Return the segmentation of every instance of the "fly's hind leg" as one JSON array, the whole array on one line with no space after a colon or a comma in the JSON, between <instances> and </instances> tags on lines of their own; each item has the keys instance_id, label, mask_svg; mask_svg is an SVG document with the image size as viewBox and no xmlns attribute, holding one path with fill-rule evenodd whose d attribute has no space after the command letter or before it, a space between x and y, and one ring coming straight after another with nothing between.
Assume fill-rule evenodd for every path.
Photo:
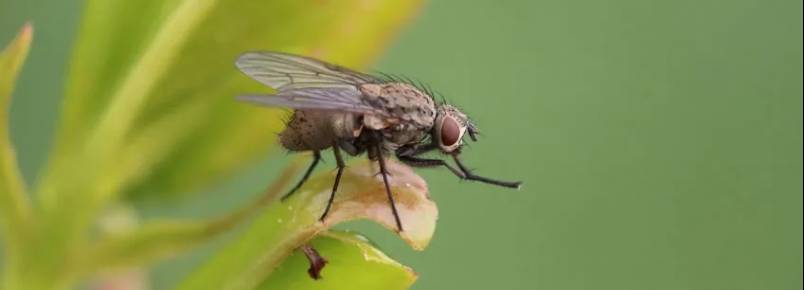
<instances>
[{"instance_id":1,"label":"fly's hind leg","mask_svg":"<svg viewBox=\"0 0 804 290\"><path fill-rule=\"evenodd\" d=\"M337 171L336 176L330 196L328 202L324 211L319 220L323 221L326 217L331 208L336 192L338 188L339 184L345 164L341 155L340 150L335 143L334 146L332 146L337 166Z\"/></svg>"},{"instance_id":2,"label":"fly's hind leg","mask_svg":"<svg viewBox=\"0 0 804 290\"><path fill-rule=\"evenodd\" d=\"M320 151L313 151L313 160L304 174L301 180L290 190L284 195L279 199L284 201L297 191L307 180L310 176L319 162L321 158Z\"/></svg>"}]
</instances>

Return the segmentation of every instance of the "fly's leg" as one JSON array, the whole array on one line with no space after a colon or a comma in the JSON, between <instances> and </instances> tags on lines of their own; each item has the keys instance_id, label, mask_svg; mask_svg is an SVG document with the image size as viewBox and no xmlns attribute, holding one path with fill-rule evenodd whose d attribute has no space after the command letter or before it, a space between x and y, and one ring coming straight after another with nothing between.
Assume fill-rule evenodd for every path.
<instances>
[{"instance_id":1,"label":"fly's leg","mask_svg":"<svg viewBox=\"0 0 804 290\"><path fill-rule=\"evenodd\" d=\"M452 154L453 159L458 166L460 170L463 174L462 178L469 180L478 181L485 183L504 187L520 189L521 182L502 181L476 175L471 172L461 161L457 153L454 154Z\"/></svg>"},{"instance_id":2,"label":"fly's leg","mask_svg":"<svg viewBox=\"0 0 804 290\"><path fill-rule=\"evenodd\" d=\"M338 188L339 184L345 164L343 160L340 151L336 143L333 147L332 146L337 166L337 171L335 180L333 186L332 191L325 209L319 220L322 221L325 219L331 207L334 200L335 194Z\"/></svg>"},{"instance_id":3,"label":"fly's leg","mask_svg":"<svg viewBox=\"0 0 804 290\"><path fill-rule=\"evenodd\" d=\"M348 154L352 156L356 156L362 153L366 149L360 148L358 147L349 140L339 140L338 143L339 147L345 151Z\"/></svg>"},{"instance_id":4,"label":"fly's leg","mask_svg":"<svg viewBox=\"0 0 804 290\"><path fill-rule=\"evenodd\" d=\"M294 193L305 183L312 173L319 162L321 158L320 151L313 151L313 160L312 162L304 174L301 180L290 190L284 195L279 199L283 201L290 197Z\"/></svg>"},{"instance_id":5,"label":"fly's leg","mask_svg":"<svg viewBox=\"0 0 804 290\"><path fill-rule=\"evenodd\" d=\"M438 148L437 143L434 142L423 145L414 147L404 147L397 150L396 155L397 158L404 163L412 167L428 168L432 167L443 166L449 169L455 175L463 179L465 178L465 174L461 171L452 166L445 161L440 159L436 159L420 158L416 156L432 151Z\"/></svg>"},{"instance_id":6,"label":"fly's leg","mask_svg":"<svg viewBox=\"0 0 804 290\"><path fill-rule=\"evenodd\" d=\"M443 160L439 159L428 159L415 157L413 156L397 155L397 158L404 163L412 167L419 167L423 168L432 167L443 166L449 169L452 173L461 178L466 178L463 172L457 169Z\"/></svg>"},{"instance_id":7,"label":"fly's leg","mask_svg":"<svg viewBox=\"0 0 804 290\"><path fill-rule=\"evenodd\" d=\"M438 148L437 143L433 142L418 146L406 146L398 149L396 153L397 157L402 156L417 156L425 153L430 152Z\"/></svg>"},{"instance_id":8,"label":"fly's leg","mask_svg":"<svg viewBox=\"0 0 804 290\"><path fill-rule=\"evenodd\" d=\"M438 159L429 159L414 157L417 155L431 151L435 148L433 143L414 148L408 148L397 150L397 158L406 164L413 167L429 167L444 166L461 179L477 181L498 186L513 188L520 188L521 182L502 181L484 177L473 174L461 161L459 157L459 152L455 152L451 154L458 167L457 169L445 161Z\"/></svg>"},{"instance_id":9,"label":"fly's leg","mask_svg":"<svg viewBox=\"0 0 804 290\"><path fill-rule=\"evenodd\" d=\"M384 184L386 191L387 196L394 216L397 227L399 232L402 232L403 230L402 224L396 208L394 199L389 186L388 179L387 175L388 175L384 158L380 150L379 146L376 147L376 152L378 152L378 161Z\"/></svg>"}]
</instances>

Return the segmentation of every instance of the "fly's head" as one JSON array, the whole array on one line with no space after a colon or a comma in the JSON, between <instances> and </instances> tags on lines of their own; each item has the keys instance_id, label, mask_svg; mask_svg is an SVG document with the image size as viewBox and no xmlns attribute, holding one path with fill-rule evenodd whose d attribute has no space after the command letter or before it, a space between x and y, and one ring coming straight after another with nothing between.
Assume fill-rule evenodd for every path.
<instances>
[{"instance_id":1,"label":"fly's head","mask_svg":"<svg viewBox=\"0 0 804 290\"><path fill-rule=\"evenodd\" d=\"M477 132L476 128L469 120L465 114L461 112L456 108L450 105L443 104L438 107L435 122L433 129L432 136L437 142L441 151L445 153L451 153L459 149L463 144L463 136L468 133L470 138L475 142Z\"/></svg>"}]
</instances>

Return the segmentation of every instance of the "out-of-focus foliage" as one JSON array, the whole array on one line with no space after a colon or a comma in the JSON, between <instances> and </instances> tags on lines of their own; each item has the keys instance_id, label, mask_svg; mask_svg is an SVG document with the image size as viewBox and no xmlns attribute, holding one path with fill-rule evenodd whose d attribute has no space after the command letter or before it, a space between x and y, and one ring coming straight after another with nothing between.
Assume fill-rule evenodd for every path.
<instances>
[{"instance_id":1,"label":"out-of-focus foliage","mask_svg":"<svg viewBox=\"0 0 804 290\"><path fill-rule=\"evenodd\" d=\"M97 227L115 208L125 208L129 199L145 196L165 200L177 194L200 190L261 158L274 146L275 133L282 127L282 112L234 102L234 95L271 91L237 72L232 63L240 53L250 50L277 50L304 54L351 66L360 66L372 60L419 6L419 1L196 1L87 1L72 57L55 146L35 188L33 205L27 201L3 117L0 148L4 247L3 289L66 289L102 271L132 269L145 266L187 250L243 222L270 203L296 171L291 167L263 200L218 219L193 221L155 220L108 233ZM13 83L31 40L31 28L27 26L0 57L0 96L7 107ZM435 206L425 198L412 203L429 205L422 209L415 208L427 229L402 236L421 240L413 246L423 248L434 230ZM314 237L318 229L274 249L265 244L258 250L273 257L274 268L301 243ZM278 240L302 230L290 227L291 232L263 230L259 234ZM251 289L267 277L267 273L240 275L255 282L239 289ZM339 211L344 216L333 216L333 221L367 216L361 212ZM297 213L273 207L265 215ZM255 257L239 257L244 260L229 259L233 263L250 264ZM353 197L372 190L350 187ZM425 185L400 191L426 193ZM400 284L390 280L388 285L407 287L413 280ZM319 224L313 218L301 228ZM213 265L212 272L228 271ZM320 189L314 193L328 195ZM297 210L306 208L298 203Z\"/></svg>"},{"instance_id":2,"label":"out-of-focus foliage","mask_svg":"<svg viewBox=\"0 0 804 290\"><path fill-rule=\"evenodd\" d=\"M20 269L16 268L24 257L23 246L28 240L31 223L31 210L24 184L17 167L16 153L9 139L8 116L8 109L13 88L19 72L26 57L31 43L33 31L31 26L27 24L18 35L0 54L0 237L4 238L4 246L5 270L0 278L2 283L0 287L11 289L17 284L22 273L11 271Z\"/></svg>"},{"instance_id":3,"label":"out-of-focus foliage","mask_svg":"<svg viewBox=\"0 0 804 290\"><path fill-rule=\"evenodd\" d=\"M424 254L414 252L394 235L372 223L357 222L339 226L357 230L379 244L385 253L414 268L421 275L412 289L599 289L716 290L802 289L802 3L798 0L682 0L678 1L598 0L537 0L487 1L429 0L422 14L372 69L408 76L426 82L469 115L481 130L480 140L464 150L465 160L479 174L525 181L521 191L509 191L463 181L442 170L416 170L426 179L440 210L438 232ZM0 47L8 43L27 19L36 25L37 38L17 84L11 109L11 133L24 176L31 181L41 167L57 118L66 61L84 1L0 0ZM216 216L246 201L274 177L275 164L288 160L273 157L203 196L169 204L157 199L142 206L143 228L165 216ZM191 253L158 265L150 274L156 290L169 289L226 239L219 239ZM137 198L159 191L131 190L128 195ZM331 160L320 166L319 172L333 170ZM309 3L328 5L341 1L323 0ZM366 14L352 13L357 21ZM156 20L143 16L143 24Z\"/></svg>"},{"instance_id":4,"label":"out-of-focus foliage","mask_svg":"<svg viewBox=\"0 0 804 290\"><path fill-rule=\"evenodd\" d=\"M278 50L304 54L352 66L361 66L375 58L390 38L418 7L420 1L344 1L332 2L310 1L87 1L73 56L55 153L80 151L84 138L107 128L110 134L103 137L106 143L124 144L159 131L161 135L146 139L146 143L160 142L164 144L141 144L160 153L144 152L130 144L125 152L138 155L136 173L125 183L124 191L134 194L168 194L185 193L219 179L232 170L260 158L275 145L275 135L281 129L282 111L254 107L231 101L234 95L271 90L243 76L233 68L233 62L240 53L250 50Z\"/></svg>"}]
</instances>

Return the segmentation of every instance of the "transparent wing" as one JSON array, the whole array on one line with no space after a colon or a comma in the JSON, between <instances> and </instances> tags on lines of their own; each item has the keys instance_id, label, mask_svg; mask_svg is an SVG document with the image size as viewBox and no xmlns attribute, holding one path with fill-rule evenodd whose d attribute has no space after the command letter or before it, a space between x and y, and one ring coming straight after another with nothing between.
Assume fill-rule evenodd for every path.
<instances>
[{"instance_id":1,"label":"transparent wing","mask_svg":"<svg viewBox=\"0 0 804 290\"><path fill-rule=\"evenodd\" d=\"M285 107L297 109L318 110L327 110L380 115L387 115L387 113L364 102L362 97L362 93L353 86L349 87L312 87L281 90L277 94L271 95L249 95L236 97L239 100L264 106L279 107Z\"/></svg>"},{"instance_id":2,"label":"transparent wing","mask_svg":"<svg viewBox=\"0 0 804 290\"><path fill-rule=\"evenodd\" d=\"M332 64L307 57L277 52L248 52L241 55L236 62L237 68L247 75L256 80L279 91L309 87L355 87L361 84L378 81L375 77Z\"/></svg>"}]
</instances>

